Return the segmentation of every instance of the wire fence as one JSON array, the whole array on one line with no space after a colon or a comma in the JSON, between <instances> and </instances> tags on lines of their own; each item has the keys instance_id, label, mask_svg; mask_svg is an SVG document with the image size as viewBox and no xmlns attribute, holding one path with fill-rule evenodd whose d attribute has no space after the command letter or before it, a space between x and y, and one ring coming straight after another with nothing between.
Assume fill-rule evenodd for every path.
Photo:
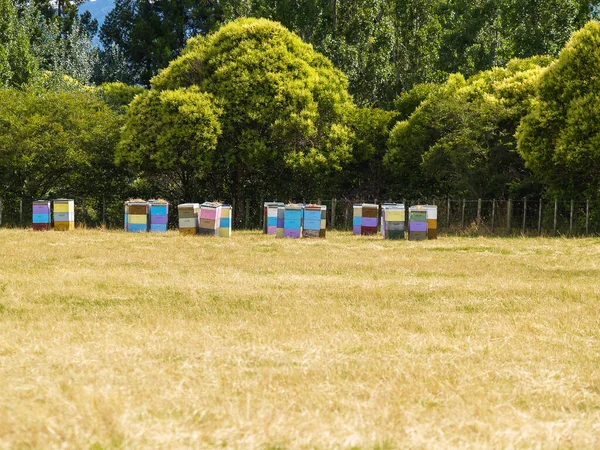
<instances>
[{"instance_id":1,"label":"wire fence","mask_svg":"<svg viewBox=\"0 0 600 450\"><path fill-rule=\"evenodd\" d=\"M396 199L396 203L404 203L407 209L412 205L423 204L437 205L438 209L438 230L443 233L469 235L523 235L527 236L546 235L577 236L600 235L600 200L584 200L528 198L516 200L436 198L411 200L407 199ZM92 228L96 227L123 228L123 204L118 202L108 203L101 199L75 198L75 217L77 226ZM335 199L325 200L315 199L302 202L327 205L327 225L329 229L352 230L353 205L357 203L385 203L378 199ZM0 227L30 227L32 220L32 199L18 198L16 199L0 199ZM264 217L263 212L263 203L272 199L246 199L242 204L233 203L234 214L234 229L262 229ZM169 225L173 228L177 228L177 203L171 203L169 214Z\"/></svg>"}]
</instances>

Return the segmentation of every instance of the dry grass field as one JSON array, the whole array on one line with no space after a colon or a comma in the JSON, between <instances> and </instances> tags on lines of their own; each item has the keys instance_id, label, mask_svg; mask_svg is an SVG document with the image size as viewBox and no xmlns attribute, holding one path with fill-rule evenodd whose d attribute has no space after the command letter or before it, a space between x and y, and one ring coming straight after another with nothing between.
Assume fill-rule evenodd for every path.
<instances>
[{"instance_id":1,"label":"dry grass field","mask_svg":"<svg viewBox=\"0 0 600 450\"><path fill-rule=\"evenodd\" d=\"M600 239L445 238L428 242L397 242L330 232L326 240L279 240L254 232L237 232L231 240L180 236L176 233L135 235L117 231L37 232L1 229L0 234L0 448L92 448L381 449L396 448L600 448Z\"/></svg>"}]
</instances>

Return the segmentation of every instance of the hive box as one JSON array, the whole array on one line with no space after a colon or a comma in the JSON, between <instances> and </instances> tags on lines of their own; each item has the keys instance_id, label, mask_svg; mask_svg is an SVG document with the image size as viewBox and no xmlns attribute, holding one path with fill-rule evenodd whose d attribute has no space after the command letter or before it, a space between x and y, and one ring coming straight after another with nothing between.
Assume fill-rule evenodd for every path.
<instances>
[{"instance_id":1,"label":"hive box","mask_svg":"<svg viewBox=\"0 0 600 450\"><path fill-rule=\"evenodd\" d=\"M302 237L309 238L314 237L316 238L321 237L325 237L324 233L322 233L322 218L324 214L324 210L326 214L326 212L321 205L304 205L303 218Z\"/></svg>"},{"instance_id":2,"label":"hive box","mask_svg":"<svg viewBox=\"0 0 600 450\"><path fill-rule=\"evenodd\" d=\"M265 202L264 205L263 230L264 234L276 235L277 231L278 207L285 207L284 203L278 202Z\"/></svg>"},{"instance_id":3,"label":"hive box","mask_svg":"<svg viewBox=\"0 0 600 450\"><path fill-rule=\"evenodd\" d=\"M321 207L321 225L320 230L319 237L324 238L326 238L326 224L327 208L324 204Z\"/></svg>"},{"instance_id":4,"label":"hive box","mask_svg":"<svg viewBox=\"0 0 600 450\"><path fill-rule=\"evenodd\" d=\"M353 234L356 235L360 235L361 233L362 217L362 205L356 204L354 205L353 206Z\"/></svg>"},{"instance_id":5,"label":"hive box","mask_svg":"<svg viewBox=\"0 0 600 450\"><path fill-rule=\"evenodd\" d=\"M284 236L284 221L285 207L280 205L277 209L277 221L276 238L283 238Z\"/></svg>"},{"instance_id":6,"label":"hive box","mask_svg":"<svg viewBox=\"0 0 600 450\"><path fill-rule=\"evenodd\" d=\"M302 205L296 204L290 204L285 206L284 213L284 238L302 238L302 225L303 215L304 209Z\"/></svg>"},{"instance_id":7,"label":"hive box","mask_svg":"<svg viewBox=\"0 0 600 450\"><path fill-rule=\"evenodd\" d=\"M362 209L361 226L360 235L372 235L377 233L378 227L379 206L375 204L362 204Z\"/></svg>"},{"instance_id":8,"label":"hive box","mask_svg":"<svg viewBox=\"0 0 600 450\"><path fill-rule=\"evenodd\" d=\"M427 222L427 209L423 206L419 205L410 207L409 212L409 240L414 241L426 240L427 238L428 223Z\"/></svg>"},{"instance_id":9,"label":"hive box","mask_svg":"<svg viewBox=\"0 0 600 450\"><path fill-rule=\"evenodd\" d=\"M53 201L54 229L58 231L67 231L74 230L74 200L70 199L57 199Z\"/></svg>"},{"instance_id":10,"label":"hive box","mask_svg":"<svg viewBox=\"0 0 600 450\"><path fill-rule=\"evenodd\" d=\"M404 204L384 204L382 207L381 230L384 239L405 239L405 208Z\"/></svg>"},{"instance_id":11,"label":"hive box","mask_svg":"<svg viewBox=\"0 0 600 450\"><path fill-rule=\"evenodd\" d=\"M147 203L149 204L149 228L148 226L150 232L166 232L168 228L168 222L169 202L162 200L151 200Z\"/></svg>"},{"instance_id":12,"label":"hive box","mask_svg":"<svg viewBox=\"0 0 600 450\"><path fill-rule=\"evenodd\" d=\"M178 205L179 229L180 234L185 235L196 235L199 226L200 204L196 203L187 203Z\"/></svg>"},{"instance_id":13,"label":"hive box","mask_svg":"<svg viewBox=\"0 0 600 450\"><path fill-rule=\"evenodd\" d=\"M437 205L423 205L427 211L428 232L428 239L437 239L438 218L437 209Z\"/></svg>"},{"instance_id":14,"label":"hive box","mask_svg":"<svg viewBox=\"0 0 600 450\"><path fill-rule=\"evenodd\" d=\"M133 200L125 201L124 210L125 208L125 230L128 232L148 232L148 211L149 205L147 201Z\"/></svg>"},{"instance_id":15,"label":"hive box","mask_svg":"<svg viewBox=\"0 0 600 450\"><path fill-rule=\"evenodd\" d=\"M231 205L222 205L221 212L220 224L219 229L219 237L231 237L232 231L232 209Z\"/></svg>"},{"instance_id":16,"label":"hive box","mask_svg":"<svg viewBox=\"0 0 600 450\"><path fill-rule=\"evenodd\" d=\"M217 202L205 202L201 204L200 213L200 220L198 233L202 235L207 235L218 236L219 234L222 204Z\"/></svg>"},{"instance_id":17,"label":"hive box","mask_svg":"<svg viewBox=\"0 0 600 450\"><path fill-rule=\"evenodd\" d=\"M49 230L51 227L51 202L46 200L39 200L33 202L32 207L32 229L38 231Z\"/></svg>"}]
</instances>

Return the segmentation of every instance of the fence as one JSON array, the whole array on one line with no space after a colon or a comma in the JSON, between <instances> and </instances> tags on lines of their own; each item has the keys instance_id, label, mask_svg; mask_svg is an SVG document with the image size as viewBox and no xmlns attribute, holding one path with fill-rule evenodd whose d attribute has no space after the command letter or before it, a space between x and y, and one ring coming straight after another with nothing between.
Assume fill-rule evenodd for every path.
<instances>
[{"instance_id":1,"label":"fence","mask_svg":"<svg viewBox=\"0 0 600 450\"><path fill-rule=\"evenodd\" d=\"M415 200L403 199L393 199L397 202L403 202L407 207L418 204L434 204L438 206L438 230L450 234L483 235L512 235L516 234L528 236L543 235L583 236L600 234L600 200L587 200L581 201L558 199L550 200L538 198L526 198L518 200L432 198ZM77 226L119 228L123 226L123 202L107 202L102 199L75 198L76 209L75 214ZM327 228L348 231L352 229L352 206L356 203L384 203L379 199L335 199L327 200L313 199L312 202L327 205ZM0 199L0 226L9 227L30 227L32 219L32 199ZM263 202L276 199L247 199L240 206L233 202L235 213L234 229L263 229ZM177 225L177 203L171 203L169 223L172 228ZM302 203L311 203L309 199Z\"/></svg>"}]
</instances>

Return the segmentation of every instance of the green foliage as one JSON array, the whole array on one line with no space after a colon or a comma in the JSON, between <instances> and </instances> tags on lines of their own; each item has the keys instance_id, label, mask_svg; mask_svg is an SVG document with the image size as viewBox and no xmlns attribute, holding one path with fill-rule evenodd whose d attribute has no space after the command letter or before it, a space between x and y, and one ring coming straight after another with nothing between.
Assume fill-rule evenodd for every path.
<instances>
[{"instance_id":1,"label":"green foliage","mask_svg":"<svg viewBox=\"0 0 600 450\"><path fill-rule=\"evenodd\" d=\"M402 181L412 195L439 193L483 198L508 196L512 193L523 193L533 181L516 150L515 132L522 117L527 114L534 97L537 80L545 65L549 64L549 58L533 58L529 60L513 60L504 68L497 68L480 73L466 80L462 75L452 75L446 83L429 95L407 120L398 123L391 132L388 152L385 159L387 165Z\"/></svg>"},{"instance_id":2,"label":"green foliage","mask_svg":"<svg viewBox=\"0 0 600 450\"><path fill-rule=\"evenodd\" d=\"M18 17L17 10L12 0L0 0L0 86L9 86L14 87L21 86L27 83L34 77L37 67L37 61L30 47L29 37L26 28Z\"/></svg>"},{"instance_id":3,"label":"green foliage","mask_svg":"<svg viewBox=\"0 0 600 450\"><path fill-rule=\"evenodd\" d=\"M127 163L149 175L168 174L170 179L176 183L183 198L190 198L199 182L203 180L211 167L221 128L218 118L221 111L214 103L211 95L200 92L196 86L174 90L153 90L141 95L136 96L129 108L117 156L118 161Z\"/></svg>"},{"instance_id":4,"label":"green foliage","mask_svg":"<svg viewBox=\"0 0 600 450\"><path fill-rule=\"evenodd\" d=\"M279 24L263 19L240 19L225 26L212 36L191 38L183 54L152 80L153 89L166 90L189 86L198 86L201 91L212 94L224 110L221 120L223 132L218 144L219 166L226 171L231 170L236 174L233 188L239 197L243 192L270 183L289 186L290 194L296 189L302 189L308 196L306 176L318 177L338 171L352 159L353 130L347 125L347 114L354 106L348 93L346 77L332 66L330 61Z\"/></svg>"},{"instance_id":5,"label":"green foliage","mask_svg":"<svg viewBox=\"0 0 600 450\"><path fill-rule=\"evenodd\" d=\"M147 91L141 86L133 86L118 82L111 82L109 83L104 83L98 87L98 92L101 98L114 110L121 113L125 113L129 105L137 95Z\"/></svg>"},{"instance_id":6,"label":"green foliage","mask_svg":"<svg viewBox=\"0 0 600 450\"><path fill-rule=\"evenodd\" d=\"M567 193L575 196L583 194L597 195L600 184L600 113L600 23L590 22L581 30L574 34L557 59L541 76L537 97L530 114L524 118L518 132L519 151L526 161L528 167L542 179L550 190L556 193Z\"/></svg>"},{"instance_id":7,"label":"green foliage","mask_svg":"<svg viewBox=\"0 0 600 450\"><path fill-rule=\"evenodd\" d=\"M106 105L89 92L78 90L64 92L0 90L0 147L0 196L39 198L62 193L70 195L100 195L119 192L119 172L114 165L114 151L119 137L120 119Z\"/></svg>"},{"instance_id":8,"label":"green foliage","mask_svg":"<svg viewBox=\"0 0 600 450\"><path fill-rule=\"evenodd\" d=\"M354 108L351 112L350 121L355 137L353 146L354 152L352 162L345 167L341 175L340 186L341 191L345 196L368 198L383 198L385 182L384 178L385 172L382 163L390 130L398 117L398 113L375 108Z\"/></svg>"},{"instance_id":9,"label":"green foliage","mask_svg":"<svg viewBox=\"0 0 600 450\"><path fill-rule=\"evenodd\" d=\"M410 90L404 92L398 96L394 102L394 110L399 113L398 120L404 120L408 119L421 103L439 90L439 85L431 83L427 83L425 84L417 84Z\"/></svg>"}]
</instances>

